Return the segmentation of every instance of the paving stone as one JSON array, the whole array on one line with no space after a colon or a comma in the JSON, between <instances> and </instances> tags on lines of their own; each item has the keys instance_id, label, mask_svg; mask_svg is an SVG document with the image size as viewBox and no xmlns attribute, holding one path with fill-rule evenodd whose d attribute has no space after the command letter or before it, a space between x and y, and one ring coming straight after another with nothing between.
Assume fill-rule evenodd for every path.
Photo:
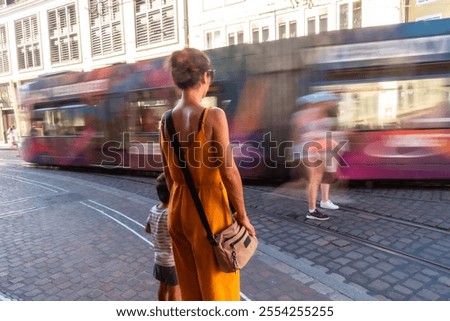
<instances>
[{"instance_id":1,"label":"paving stone","mask_svg":"<svg viewBox=\"0 0 450 321\"><path fill-rule=\"evenodd\" d=\"M357 270L348 266L345 266L341 268L338 272L345 276L349 276L355 274L353 273L357 272Z\"/></svg>"},{"instance_id":2,"label":"paving stone","mask_svg":"<svg viewBox=\"0 0 450 321\"><path fill-rule=\"evenodd\" d=\"M384 272L380 270L372 267L369 268L362 273L370 278L376 279L376 278L380 277L383 273Z\"/></svg>"},{"instance_id":3,"label":"paving stone","mask_svg":"<svg viewBox=\"0 0 450 321\"><path fill-rule=\"evenodd\" d=\"M375 290L378 294L378 292L382 292L389 288L390 286L390 284L386 282L384 282L380 280L375 280L368 284L368 286L369 288Z\"/></svg>"},{"instance_id":4,"label":"paving stone","mask_svg":"<svg viewBox=\"0 0 450 321\"><path fill-rule=\"evenodd\" d=\"M405 286L409 288L414 290L418 290L418 289L422 288L423 285L424 284L413 279L408 279L402 284Z\"/></svg>"}]
</instances>

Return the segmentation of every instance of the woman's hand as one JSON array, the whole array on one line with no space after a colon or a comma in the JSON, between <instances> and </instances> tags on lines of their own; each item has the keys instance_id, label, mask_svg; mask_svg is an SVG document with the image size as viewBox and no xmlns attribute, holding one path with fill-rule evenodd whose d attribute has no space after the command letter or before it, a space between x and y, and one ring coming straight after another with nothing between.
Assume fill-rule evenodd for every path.
<instances>
[{"instance_id":1,"label":"woman's hand","mask_svg":"<svg viewBox=\"0 0 450 321\"><path fill-rule=\"evenodd\" d=\"M241 225L245 227L251 236L256 236L256 232L247 215L240 215L236 213L235 214L234 216L240 225Z\"/></svg>"}]
</instances>

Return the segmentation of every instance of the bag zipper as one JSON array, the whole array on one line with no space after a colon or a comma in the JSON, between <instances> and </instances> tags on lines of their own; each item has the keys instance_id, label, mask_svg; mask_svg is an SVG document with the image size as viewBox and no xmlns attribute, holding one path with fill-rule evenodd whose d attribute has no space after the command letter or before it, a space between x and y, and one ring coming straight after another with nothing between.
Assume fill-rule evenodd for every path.
<instances>
[{"instance_id":1,"label":"bag zipper","mask_svg":"<svg viewBox=\"0 0 450 321\"><path fill-rule=\"evenodd\" d=\"M245 230L244 231L240 237L238 239L231 243L230 244L231 247L234 248L234 245L240 241L245 235L245 231L246 231L244 227L241 227Z\"/></svg>"},{"instance_id":2,"label":"bag zipper","mask_svg":"<svg viewBox=\"0 0 450 321\"><path fill-rule=\"evenodd\" d=\"M223 242L226 242L231 239L235 237L233 236L226 238L223 239ZM239 224L239 229L237 234L236 235L240 233L242 228L244 227L240 225Z\"/></svg>"}]
</instances>

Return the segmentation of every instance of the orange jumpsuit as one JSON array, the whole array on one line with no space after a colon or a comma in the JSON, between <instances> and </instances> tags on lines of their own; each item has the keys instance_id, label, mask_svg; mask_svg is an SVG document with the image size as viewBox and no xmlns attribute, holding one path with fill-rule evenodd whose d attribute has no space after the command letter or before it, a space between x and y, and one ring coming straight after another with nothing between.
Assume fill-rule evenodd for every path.
<instances>
[{"instance_id":1,"label":"orange jumpsuit","mask_svg":"<svg viewBox=\"0 0 450 321\"><path fill-rule=\"evenodd\" d=\"M182 300L206 300L210 301L217 300L240 300L240 273L225 273L220 271L214 257L212 246L209 242L188 188L185 182L182 170L178 167L174 150L169 147L169 143L162 134L161 144L163 153L167 162L170 174L173 180L169 205L169 215L168 219L169 231L172 239L174 256L181 292ZM223 185L219 170L214 161L209 144L206 139L203 127L209 109L206 109L201 126L189 148L182 148L186 159L189 164L188 168L192 175L213 234L222 230L231 224L231 218L226 190Z\"/></svg>"}]
</instances>

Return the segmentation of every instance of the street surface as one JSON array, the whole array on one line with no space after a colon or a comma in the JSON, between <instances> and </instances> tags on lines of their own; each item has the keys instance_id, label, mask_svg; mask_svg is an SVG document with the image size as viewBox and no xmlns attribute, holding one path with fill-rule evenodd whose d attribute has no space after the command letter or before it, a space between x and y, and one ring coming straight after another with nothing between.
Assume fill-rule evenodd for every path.
<instances>
[{"instance_id":1,"label":"street surface","mask_svg":"<svg viewBox=\"0 0 450 321\"><path fill-rule=\"evenodd\" d=\"M328 222L305 220L306 200L303 182L287 182L280 184L246 184L245 193L248 212L257 231L260 245L256 255L242 272L241 283L242 300L265 301L408 300L450 300L450 183L421 183L401 184L397 182L370 187L339 184L333 187L331 193L333 201L341 206L340 211L323 210L332 217ZM125 301L157 300L157 283L152 276L153 262L153 250L151 236L143 231L149 208L157 202L153 177L133 176L102 171L86 171L39 167L24 163L14 150L0 149L0 300L56 300L74 301L109 300Z\"/></svg>"}]
</instances>

